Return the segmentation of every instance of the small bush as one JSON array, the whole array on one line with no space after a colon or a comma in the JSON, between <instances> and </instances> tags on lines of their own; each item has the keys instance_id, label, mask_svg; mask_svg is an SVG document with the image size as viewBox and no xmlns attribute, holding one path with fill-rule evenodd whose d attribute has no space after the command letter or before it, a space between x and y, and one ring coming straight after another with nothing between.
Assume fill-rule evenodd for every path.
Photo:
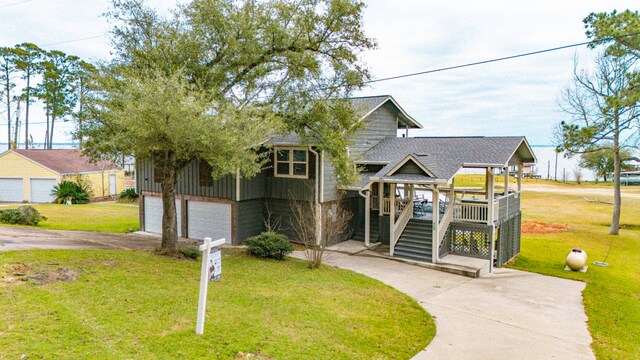
<instances>
[{"instance_id":1,"label":"small bush","mask_svg":"<svg viewBox=\"0 0 640 360\"><path fill-rule=\"evenodd\" d=\"M55 197L54 203L63 204L70 200L72 204L85 204L89 202L90 196L90 190L87 184L79 184L72 181L65 180L54 186L51 195Z\"/></svg>"},{"instance_id":2,"label":"small bush","mask_svg":"<svg viewBox=\"0 0 640 360\"><path fill-rule=\"evenodd\" d=\"M185 247L177 249L179 250L177 251L182 254L185 258L193 259L194 260L198 260L201 254L201 253L198 248Z\"/></svg>"},{"instance_id":3,"label":"small bush","mask_svg":"<svg viewBox=\"0 0 640 360\"><path fill-rule=\"evenodd\" d=\"M244 242L248 246L247 251L248 254L261 258L269 258L278 260L282 260L293 251L293 247L285 235L269 232L263 232L262 234L249 238Z\"/></svg>"},{"instance_id":4,"label":"small bush","mask_svg":"<svg viewBox=\"0 0 640 360\"><path fill-rule=\"evenodd\" d=\"M10 209L0 210L0 222L8 224L15 224L33 226L37 226L40 221L48 220L47 218L39 213L36 209L31 206L27 205L21 207L17 209Z\"/></svg>"},{"instance_id":5,"label":"small bush","mask_svg":"<svg viewBox=\"0 0 640 360\"><path fill-rule=\"evenodd\" d=\"M137 200L139 196L139 195L134 188L128 188L121 192L119 196L119 201L124 202L133 202Z\"/></svg>"}]
</instances>

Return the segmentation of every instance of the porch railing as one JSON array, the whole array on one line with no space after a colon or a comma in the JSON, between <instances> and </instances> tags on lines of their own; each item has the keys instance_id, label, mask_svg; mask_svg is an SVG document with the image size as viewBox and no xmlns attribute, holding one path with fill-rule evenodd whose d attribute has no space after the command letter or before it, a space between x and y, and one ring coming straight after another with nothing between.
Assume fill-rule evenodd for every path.
<instances>
[{"instance_id":1,"label":"porch railing","mask_svg":"<svg viewBox=\"0 0 640 360\"><path fill-rule=\"evenodd\" d=\"M432 249L440 249L440 245L442 242L449 226L454 217L455 208L453 206L449 206L443 216L438 225L438 230L437 235L435 238L435 243ZM440 254L437 254L438 258L436 261L439 260Z\"/></svg>"},{"instance_id":2,"label":"porch railing","mask_svg":"<svg viewBox=\"0 0 640 360\"><path fill-rule=\"evenodd\" d=\"M488 207L486 203L455 203L453 211L453 220L456 221L466 222L481 223L487 223L488 219Z\"/></svg>"},{"instance_id":3,"label":"porch railing","mask_svg":"<svg viewBox=\"0 0 640 360\"><path fill-rule=\"evenodd\" d=\"M398 213L402 212L410 202L412 205L412 199L395 199L395 203L396 207L395 212ZM391 199L389 198L383 198L382 204L383 208L382 207L381 213L384 215L388 215L390 214L391 206Z\"/></svg>"},{"instance_id":4,"label":"porch railing","mask_svg":"<svg viewBox=\"0 0 640 360\"><path fill-rule=\"evenodd\" d=\"M372 210L379 210L379 196L377 195L372 195L371 197L371 201L370 205Z\"/></svg>"}]
</instances>

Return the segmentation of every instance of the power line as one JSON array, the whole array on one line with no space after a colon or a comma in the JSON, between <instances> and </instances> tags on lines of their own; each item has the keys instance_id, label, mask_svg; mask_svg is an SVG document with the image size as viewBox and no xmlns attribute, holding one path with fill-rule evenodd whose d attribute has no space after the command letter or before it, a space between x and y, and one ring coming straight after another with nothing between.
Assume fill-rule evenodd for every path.
<instances>
[{"instance_id":1,"label":"power line","mask_svg":"<svg viewBox=\"0 0 640 360\"><path fill-rule=\"evenodd\" d=\"M75 42L92 39L108 36L106 34L102 34L100 35L96 35L87 37L72 39L58 42L43 44L39 46L47 46L63 44L68 43Z\"/></svg>"},{"instance_id":2,"label":"power line","mask_svg":"<svg viewBox=\"0 0 640 360\"><path fill-rule=\"evenodd\" d=\"M20 1L4 5L0 6L0 8L4 8L16 5L22 4L27 2L34 1L32 0L22 0L24 1Z\"/></svg>"},{"instance_id":3,"label":"power line","mask_svg":"<svg viewBox=\"0 0 640 360\"><path fill-rule=\"evenodd\" d=\"M384 78L368 80L361 83L364 85L379 82L387 81L410 77L451 70L468 67L491 63L536 55L576 47L589 45L595 42L593 40L584 42L567 45L541 50L503 57L480 61L458 65L412 73L399 75ZM628 34L608 38L597 41L594 43L600 43L609 41L613 39L621 38L638 35L640 34L640 32ZM325 89L331 89L330 87Z\"/></svg>"}]
</instances>

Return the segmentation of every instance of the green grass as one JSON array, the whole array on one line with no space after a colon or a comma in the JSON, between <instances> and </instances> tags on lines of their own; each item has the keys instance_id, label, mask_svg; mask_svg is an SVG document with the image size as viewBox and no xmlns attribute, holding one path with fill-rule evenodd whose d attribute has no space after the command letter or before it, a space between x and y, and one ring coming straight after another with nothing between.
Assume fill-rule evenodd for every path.
<instances>
[{"instance_id":1,"label":"green grass","mask_svg":"<svg viewBox=\"0 0 640 360\"><path fill-rule=\"evenodd\" d=\"M40 213L49 219L42 222L37 226L42 229L63 230L94 231L105 232L122 233L127 232L131 229L135 231L139 230L139 219L138 206L134 204L100 203L80 205L40 204L33 205ZM0 207L1 209L10 207Z\"/></svg>"},{"instance_id":2,"label":"green grass","mask_svg":"<svg viewBox=\"0 0 640 360\"><path fill-rule=\"evenodd\" d=\"M0 324L0 359L18 359L23 353L30 358L70 359L87 358L114 359L156 359L234 358L239 352L260 354L278 359L374 359L409 358L426 346L435 334L435 324L429 315L411 298L380 282L355 273L326 266L316 270L307 269L304 262L292 259L281 262L255 259L233 250L223 250L223 279L210 285L204 336L195 335L195 321L198 297L200 262L171 259L147 252L105 251L32 250L0 254ZM77 281L40 284L32 280L12 282L12 266L31 266L30 275L66 267L78 271Z\"/></svg>"},{"instance_id":3,"label":"green grass","mask_svg":"<svg viewBox=\"0 0 640 360\"><path fill-rule=\"evenodd\" d=\"M550 234L523 234L520 254L509 267L555 276L585 281L587 285L583 293L589 328L593 338L592 346L598 359L640 359L640 255L640 200L624 198L621 222L623 226L619 236L608 235L613 206L600 203L587 202L580 196L536 192L523 194L523 221L541 221L547 223L557 223L568 224L569 232ZM564 272L564 258L573 247L579 247L587 251L589 267L587 273ZM594 261L603 261L611 244L612 249L607 261L610 267L600 267L590 264Z\"/></svg>"},{"instance_id":4,"label":"green grass","mask_svg":"<svg viewBox=\"0 0 640 360\"><path fill-rule=\"evenodd\" d=\"M593 188L613 188L613 182L581 182L581 184L577 184L576 182L569 182L565 183L557 181L544 179L523 178L523 184L532 184L551 185L563 188L576 188L580 187ZM484 187L485 183L485 174L460 174L455 176L455 187ZM622 186L623 192L634 193L640 193L640 186L632 185L634 186ZM498 175L493 179L497 188L501 188L504 181L502 176ZM512 176L510 179L510 184L517 185L517 178Z\"/></svg>"}]
</instances>

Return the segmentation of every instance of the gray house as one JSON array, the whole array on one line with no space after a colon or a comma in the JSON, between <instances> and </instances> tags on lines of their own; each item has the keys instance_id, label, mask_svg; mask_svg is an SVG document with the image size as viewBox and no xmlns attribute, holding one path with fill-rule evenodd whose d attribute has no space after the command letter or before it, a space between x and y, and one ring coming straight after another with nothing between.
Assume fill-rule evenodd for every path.
<instances>
[{"instance_id":1,"label":"gray house","mask_svg":"<svg viewBox=\"0 0 640 360\"><path fill-rule=\"evenodd\" d=\"M379 242L389 247L389 255L437 264L447 253L494 260L500 266L520 251L520 195L523 164L535 162L535 156L524 137L443 137L409 138L409 130L422 127L389 95L350 99L364 125L358 132L348 152L363 169L360 182L353 187L341 188L337 183L330 158L312 144L303 144L296 135L273 138L269 145L272 150L271 165L251 180L232 175L213 181L208 165L202 161L194 161L179 173L176 198L178 231L181 237L200 239L205 237L226 238L229 243L240 244L247 238L263 231L266 217L280 220L279 230L295 241L296 235L292 228L292 202L302 201L318 206L320 215L329 216L339 205L354 214L347 230L338 241L354 238L368 244ZM160 183L156 179L152 160L137 162L138 184L141 193L140 212L141 231L161 232L162 207ZM483 172L485 179L485 186L473 188L455 187L454 175L469 168ZM512 168L517 175L517 185L509 183Z\"/></svg>"}]
</instances>

